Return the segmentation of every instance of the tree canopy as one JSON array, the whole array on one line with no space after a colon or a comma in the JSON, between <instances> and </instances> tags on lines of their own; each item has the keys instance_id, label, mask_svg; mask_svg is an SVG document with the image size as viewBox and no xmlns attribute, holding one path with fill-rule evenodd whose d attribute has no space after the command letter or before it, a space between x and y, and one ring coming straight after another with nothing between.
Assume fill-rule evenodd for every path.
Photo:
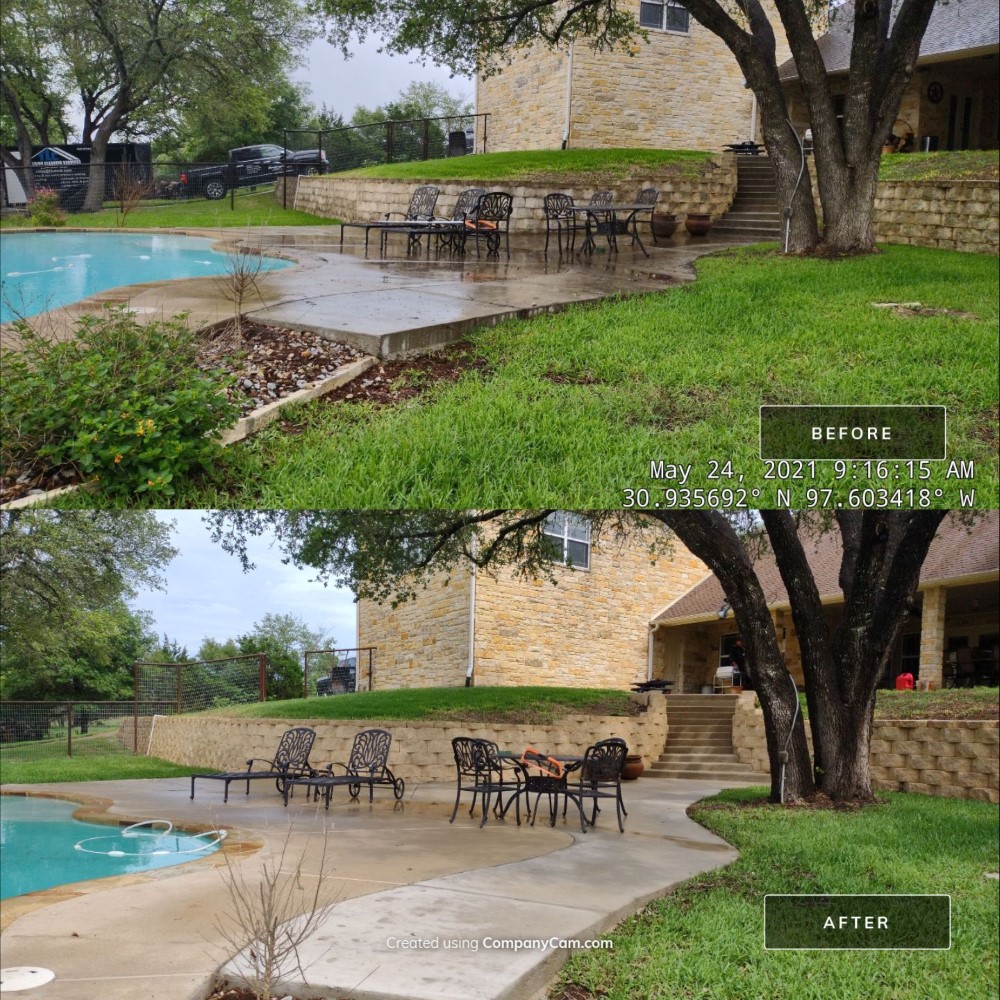
<instances>
[{"instance_id":1,"label":"tree canopy","mask_svg":"<svg viewBox=\"0 0 1000 1000\"><path fill-rule=\"evenodd\" d=\"M125 601L141 586L162 587L161 571L177 552L169 543L171 528L147 512L100 512L13 511L0 513L0 688L4 697L32 698L73 697L121 698L130 684L130 674L124 669L154 641L147 615L130 610Z\"/></svg>"}]
</instances>

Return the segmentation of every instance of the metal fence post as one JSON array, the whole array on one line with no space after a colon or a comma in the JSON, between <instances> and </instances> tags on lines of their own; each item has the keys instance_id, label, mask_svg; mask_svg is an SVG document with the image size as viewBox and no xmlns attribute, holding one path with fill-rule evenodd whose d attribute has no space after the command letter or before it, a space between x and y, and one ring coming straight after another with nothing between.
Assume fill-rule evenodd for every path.
<instances>
[{"instance_id":1,"label":"metal fence post","mask_svg":"<svg viewBox=\"0 0 1000 1000\"><path fill-rule=\"evenodd\" d=\"M177 663L176 666L176 710L179 715L183 713L183 693L182 664Z\"/></svg>"},{"instance_id":2,"label":"metal fence post","mask_svg":"<svg viewBox=\"0 0 1000 1000\"><path fill-rule=\"evenodd\" d=\"M287 162L288 140L288 130L283 128L283 147L286 151L282 173L282 205L283 209L287 209L287 187L288 171Z\"/></svg>"},{"instance_id":3,"label":"metal fence post","mask_svg":"<svg viewBox=\"0 0 1000 1000\"><path fill-rule=\"evenodd\" d=\"M394 129L394 123L391 121L386 121L386 145L387 163L393 163Z\"/></svg>"},{"instance_id":4,"label":"metal fence post","mask_svg":"<svg viewBox=\"0 0 1000 1000\"><path fill-rule=\"evenodd\" d=\"M67 756L72 758L72 734L73 718L72 703L67 703L66 707L67 723Z\"/></svg>"},{"instance_id":5,"label":"metal fence post","mask_svg":"<svg viewBox=\"0 0 1000 1000\"><path fill-rule=\"evenodd\" d=\"M236 175L236 165L234 161L230 159L227 172L229 179L229 186L231 206L231 211L235 211L235 197Z\"/></svg>"},{"instance_id":6,"label":"metal fence post","mask_svg":"<svg viewBox=\"0 0 1000 1000\"><path fill-rule=\"evenodd\" d=\"M424 118L423 123L423 144L422 159L426 161L429 159L429 119Z\"/></svg>"},{"instance_id":7,"label":"metal fence post","mask_svg":"<svg viewBox=\"0 0 1000 1000\"><path fill-rule=\"evenodd\" d=\"M482 151L485 155L487 151L487 129L489 113L483 113L483 146Z\"/></svg>"},{"instance_id":8,"label":"metal fence post","mask_svg":"<svg viewBox=\"0 0 1000 1000\"><path fill-rule=\"evenodd\" d=\"M134 661L134 713L133 736L133 751L134 755L138 756L138 732L139 710L139 661Z\"/></svg>"},{"instance_id":9,"label":"metal fence post","mask_svg":"<svg viewBox=\"0 0 1000 1000\"><path fill-rule=\"evenodd\" d=\"M258 655L259 667L259 692L260 690L259 700L264 703L267 699L267 675L266 671L267 663L267 658L266 654L262 653Z\"/></svg>"}]
</instances>

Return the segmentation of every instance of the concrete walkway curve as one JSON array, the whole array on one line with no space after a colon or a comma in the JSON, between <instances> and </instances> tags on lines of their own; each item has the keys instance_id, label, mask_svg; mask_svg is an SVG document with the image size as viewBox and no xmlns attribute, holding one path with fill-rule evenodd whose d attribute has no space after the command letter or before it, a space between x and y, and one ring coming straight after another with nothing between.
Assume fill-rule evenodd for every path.
<instances>
[{"instance_id":1,"label":"concrete walkway curve","mask_svg":"<svg viewBox=\"0 0 1000 1000\"><path fill-rule=\"evenodd\" d=\"M274 792L254 787L249 798L235 793L226 807L214 787L200 789L192 803L186 778L36 786L32 791L111 798L111 814L130 819L169 818L179 825L215 823L234 827L240 838L264 843L260 853L235 858L253 885L263 861L277 858L287 842L287 859L302 860L303 883L321 873L333 906L324 924L300 949L308 985L293 976L283 987L299 996L361 1000L494 1000L534 996L549 982L571 949L559 942L589 940L682 880L732 862L737 852L686 817L687 805L720 789L700 781L640 780L626 787L627 833L619 834L612 815L601 817L596 828L583 835L572 814L555 828L491 821L483 828L462 809L451 825L452 785L421 785L399 805L380 796L373 806L335 801L328 814L299 799L285 811ZM53 902L15 917L3 933L3 966L40 966L55 971L56 980L29 993L42 1000L203 1000L216 971L232 954L217 926L229 909L218 861L205 860L140 876L131 876L54 891ZM225 971L238 972L238 960Z\"/></svg>"}]
</instances>

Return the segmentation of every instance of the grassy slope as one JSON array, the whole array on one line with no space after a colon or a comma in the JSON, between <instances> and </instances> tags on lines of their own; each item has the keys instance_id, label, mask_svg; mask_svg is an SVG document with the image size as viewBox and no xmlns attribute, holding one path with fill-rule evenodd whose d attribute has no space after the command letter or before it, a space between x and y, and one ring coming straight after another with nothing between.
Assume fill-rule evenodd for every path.
<instances>
[{"instance_id":1,"label":"grassy slope","mask_svg":"<svg viewBox=\"0 0 1000 1000\"><path fill-rule=\"evenodd\" d=\"M725 792L692 808L691 816L740 850L740 859L724 869L696 877L619 926L612 935L614 951L576 952L559 980L592 991L564 994L620 1000L660 1000L701 997L713 1000L855 1000L863 996L891 1000L973 1000L994 996L997 977L997 886L983 874L996 869L998 845L997 807L989 804L886 792L887 803L855 812L815 811L733 805L761 795L760 788ZM953 945L951 951L806 951L768 952L763 951L763 898L768 893L949 893L952 897Z\"/></svg>"},{"instance_id":2,"label":"grassy slope","mask_svg":"<svg viewBox=\"0 0 1000 1000\"><path fill-rule=\"evenodd\" d=\"M165 228L176 227L219 228L276 226L331 225L334 221L290 209L283 209L270 192L237 196L232 210L229 200L213 201L198 199L139 208L128 214L125 224L125 228ZM67 227L118 228L118 218L113 208L95 213L83 213L72 215L67 219ZM5 228L17 227L9 220L4 223ZM20 220L20 225L30 225L26 221Z\"/></svg>"},{"instance_id":3,"label":"grassy slope","mask_svg":"<svg viewBox=\"0 0 1000 1000\"><path fill-rule=\"evenodd\" d=\"M949 458L976 460L975 483L944 480L944 464L935 462L931 482L890 481L887 486L942 488L934 506L958 506L957 487L976 486L979 507L997 504L997 324L996 261L989 257L909 247L889 247L878 255L833 262L748 251L700 260L696 284L652 295L506 324L478 333L472 340L488 366L409 405L377 412L358 404L314 405L298 413L303 432L288 437L276 425L238 448L228 449L222 463L228 489L194 488L178 501L186 506L331 507L527 506L618 507L625 487L664 487L648 479L650 459L696 463L689 486L739 486L762 489L749 506L775 505L775 481L766 479L758 454L758 406L767 403L945 404L948 408ZM886 301L914 302L976 314L976 319L943 316L907 318L870 305ZM792 505L802 504L807 487L868 487L869 480L835 483L830 463L820 463L819 480L793 483ZM707 481L709 458L731 459L744 484ZM670 499L654 491L651 502Z\"/></svg>"},{"instance_id":4,"label":"grassy slope","mask_svg":"<svg viewBox=\"0 0 1000 1000\"><path fill-rule=\"evenodd\" d=\"M336 176L352 176L405 179L486 181L492 183L501 181L564 180L566 176L582 173L624 178L640 172L672 166L685 175L697 175L713 154L699 151L638 149L573 149L477 154L473 156L383 165L348 171Z\"/></svg>"},{"instance_id":5,"label":"grassy slope","mask_svg":"<svg viewBox=\"0 0 1000 1000\"><path fill-rule=\"evenodd\" d=\"M431 688L368 692L339 697L300 699L227 708L216 714L263 718L311 719L379 719L390 720L419 719L430 720L441 719L483 722L515 720L530 724L543 724L566 714L625 715L628 711L628 693L623 691L586 688L528 687Z\"/></svg>"},{"instance_id":6,"label":"grassy slope","mask_svg":"<svg viewBox=\"0 0 1000 1000\"><path fill-rule=\"evenodd\" d=\"M908 181L970 179L983 179L996 181L1000 175L998 167L998 154L996 150L969 150L965 151L948 151L933 153L920 153L885 155L880 160L879 179L885 181Z\"/></svg>"}]
</instances>

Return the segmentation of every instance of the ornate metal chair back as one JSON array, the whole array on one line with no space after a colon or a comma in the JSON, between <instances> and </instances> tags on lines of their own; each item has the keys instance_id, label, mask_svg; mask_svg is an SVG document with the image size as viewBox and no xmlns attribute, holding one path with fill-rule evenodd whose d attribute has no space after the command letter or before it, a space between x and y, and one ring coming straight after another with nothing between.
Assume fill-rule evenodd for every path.
<instances>
[{"instance_id":1,"label":"ornate metal chair back","mask_svg":"<svg viewBox=\"0 0 1000 1000\"><path fill-rule=\"evenodd\" d=\"M574 201L572 197L564 193L553 193L544 197L543 204L546 218L553 220L571 220L575 217L573 211Z\"/></svg>"},{"instance_id":2,"label":"ornate metal chair back","mask_svg":"<svg viewBox=\"0 0 1000 1000\"><path fill-rule=\"evenodd\" d=\"M385 772L392 738L389 732L379 729L369 729L356 734L348 762L349 771L359 774L365 774L375 777L381 777Z\"/></svg>"},{"instance_id":3,"label":"ornate metal chair back","mask_svg":"<svg viewBox=\"0 0 1000 1000\"><path fill-rule=\"evenodd\" d=\"M481 196L475 216L478 221L492 222L498 224L507 223L512 213L512 195L501 192L491 192Z\"/></svg>"},{"instance_id":4,"label":"ornate metal chair back","mask_svg":"<svg viewBox=\"0 0 1000 1000\"><path fill-rule=\"evenodd\" d=\"M627 753L627 745L623 739L615 737L597 743L587 748L582 769L582 778L584 782L597 783L610 783L619 781Z\"/></svg>"},{"instance_id":5,"label":"ornate metal chair back","mask_svg":"<svg viewBox=\"0 0 1000 1000\"><path fill-rule=\"evenodd\" d=\"M288 730L283 733L273 760L273 765L276 770L289 771L308 769L308 758L313 746L316 734L314 730L308 727L297 727Z\"/></svg>"},{"instance_id":6,"label":"ornate metal chair back","mask_svg":"<svg viewBox=\"0 0 1000 1000\"><path fill-rule=\"evenodd\" d=\"M474 214L480 198L487 193L484 188L474 187L461 192L456 203L451 217L452 221L460 221Z\"/></svg>"},{"instance_id":7,"label":"ornate metal chair back","mask_svg":"<svg viewBox=\"0 0 1000 1000\"><path fill-rule=\"evenodd\" d=\"M407 221L432 219L439 192L438 187L431 185L425 185L417 188L413 193L409 207L406 214Z\"/></svg>"},{"instance_id":8,"label":"ornate metal chair back","mask_svg":"<svg viewBox=\"0 0 1000 1000\"><path fill-rule=\"evenodd\" d=\"M649 187L641 190L636 197L635 204L642 205L655 206L659 193L657 189Z\"/></svg>"},{"instance_id":9,"label":"ornate metal chair back","mask_svg":"<svg viewBox=\"0 0 1000 1000\"><path fill-rule=\"evenodd\" d=\"M612 204L614 199L613 191L605 190L594 192L589 202L589 206L602 206Z\"/></svg>"}]
</instances>

